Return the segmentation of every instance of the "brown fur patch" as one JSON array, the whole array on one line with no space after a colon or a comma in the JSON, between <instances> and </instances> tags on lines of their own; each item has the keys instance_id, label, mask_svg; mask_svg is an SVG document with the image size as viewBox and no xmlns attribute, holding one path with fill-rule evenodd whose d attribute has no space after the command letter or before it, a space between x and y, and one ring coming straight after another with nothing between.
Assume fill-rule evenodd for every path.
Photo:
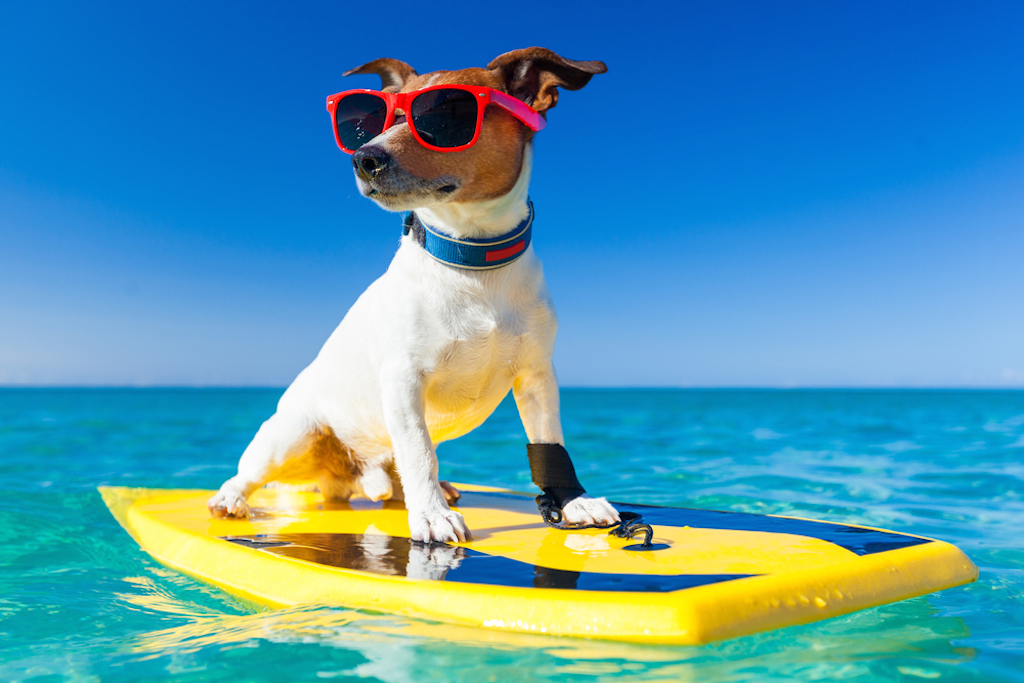
<instances>
[{"instance_id":1,"label":"brown fur patch","mask_svg":"<svg viewBox=\"0 0 1024 683\"><path fill-rule=\"evenodd\" d=\"M353 481L361 474L361 469L352 451L340 441L329 427L322 426L311 442L309 449L316 467L329 476L348 481Z\"/></svg>"},{"instance_id":2,"label":"brown fur patch","mask_svg":"<svg viewBox=\"0 0 1024 683\"><path fill-rule=\"evenodd\" d=\"M328 427L322 427L315 432L309 434L302 444L296 446L297 452L290 454L283 467L273 478L277 481L290 484L302 484L317 481L323 493L325 483L331 484L328 488L339 492L350 489L352 484L362 472L359 463L352 451L344 445ZM349 494L339 493L337 497L347 498Z\"/></svg>"}]
</instances>

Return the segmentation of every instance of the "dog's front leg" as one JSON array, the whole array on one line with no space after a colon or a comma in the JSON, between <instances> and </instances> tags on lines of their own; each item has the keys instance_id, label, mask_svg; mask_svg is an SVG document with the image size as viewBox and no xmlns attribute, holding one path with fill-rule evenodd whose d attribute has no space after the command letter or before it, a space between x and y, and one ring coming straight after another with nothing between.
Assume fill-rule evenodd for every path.
<instances>
[{"instance_id":1,"label":"dog's front leg","mask_svg":"<svg viewBox=\"0 0 1024 683\"><path fill-rule=\"evenodd\" d=\"M424 417L421 376L414 369L396 368L382 372L382 398L386 427L390 437L396 468L400 477L409 519L411 538L416 541L461 542L472 538L460 513L450 509L438 480L438 462Z\"/></svg>"},{"instance_id":2,"label":"dog's front leg","mask_svg":"<svg viewBox=\"0 0 1024 683\"><path fill-rule=\"evenodd\" d=\"M243 453L239 462L237 474L226 481L207 504L212 515L216 517L248 517L251 512L246 500L251 493L273 478L290 456L305 453L312 433L308 420L301 415L283 413L279 411L261 425L255 436Z\"/></svg>"},{"instance_id":3,"label":"dog's front leg","mask_svg":"<svg viewBox=\"0 0 1024 683\"><path fill-rule=\"evenodd\" d=\"M564 446L564 440L560 421L559 390L553 367L547 362L542 367L521 371L517 376L513 385L514 396L531 446L531 454L547 452L553 454L559 462L550 463L552 468L565 470L572 483L558 480L559 476L555 476L551 481L537 481L538 475L532 461L535 482L562 507L563 518L571 524L587 524L608 525L619 521L619 514L605 498L592 498L579 486Z\"/></svg>"}]
</instances>

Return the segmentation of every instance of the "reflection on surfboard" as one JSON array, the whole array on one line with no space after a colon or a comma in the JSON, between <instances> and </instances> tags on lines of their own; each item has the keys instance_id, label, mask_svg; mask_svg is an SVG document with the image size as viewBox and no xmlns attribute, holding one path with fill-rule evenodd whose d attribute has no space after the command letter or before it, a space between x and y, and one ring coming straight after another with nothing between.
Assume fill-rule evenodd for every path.
<instances>
[{"instance_id":1,"label":"reflection on surfboard","mask_svg":"<svg viewBox=\"0 0 1024 683\"><path fill-rule=\"evenodd\" d=\"M423 544L407 538L375 534L333 533L281 533L221 537L226 541L273 554L323 565L369 572L382 575L463 583L524 587L606 591L666 592L749 577L751 574L695 574L661 575L620 574L570 571L526 563L464 547L441 544Z\"/></svg>"}]
</instances>

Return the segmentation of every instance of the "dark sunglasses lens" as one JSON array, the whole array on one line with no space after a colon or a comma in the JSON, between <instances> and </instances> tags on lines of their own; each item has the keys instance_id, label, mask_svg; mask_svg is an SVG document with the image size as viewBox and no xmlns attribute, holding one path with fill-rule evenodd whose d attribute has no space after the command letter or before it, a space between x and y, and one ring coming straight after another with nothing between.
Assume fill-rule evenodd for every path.
<instances>
[{"instance_id":1,"label":"dark sunglasses lens","mask_svg":"<svg viewBox=\"0 0 1024 683\"><path fill-rule=\"evenodd\" d=\"M476 131L478 108L477 96L467 91L452 89L438 89L421 94L413 100L410 109L413 124L422 139L429 144L445 148L466 145L472 141Z\"/></svg>"},{"instance_id":2,"label":"dark sunglasses lens","mask_svg":"<svg viewBox=\"0 0 1024 683\"><path fill-rule=\"evenodd\" d=\"M384 128L387 112L386 102L379 96L362 93L345 96L338 102L336 114L336 124L339 137L346 148L354 151L381 133Z\"/></svg>"}]
</instances>

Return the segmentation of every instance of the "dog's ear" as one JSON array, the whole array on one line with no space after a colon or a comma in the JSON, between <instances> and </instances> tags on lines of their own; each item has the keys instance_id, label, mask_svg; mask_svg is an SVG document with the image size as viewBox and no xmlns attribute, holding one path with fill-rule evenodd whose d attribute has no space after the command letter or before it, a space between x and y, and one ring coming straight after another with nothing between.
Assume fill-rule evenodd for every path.
<instances>
[{"instance_id":1,"label":"dog's ear","mask_svg":"<svg viewBox=\"0 0 1024 683\"><path fill-rule=\"evenodd\" d=\"M585 86L594 74L605 73L608 69L602 61L575 61L566 59L546 48L532 47L506 53L492 60L487 69L500 71L504 77L507 91L511 95L523 101L542 114L557 104L559 87L577 91Z\"/></svg>"},{"instance_id":2,"label":"dog's ear","mask_svg":"<svg viewBox=\"0 0 1024 683\"><path fill-rule=\"evenodd\" d=\"M397 59L387 58L379 58L343 73L343 76L362 74L377 74L381 76L383 90L396 92L400 90L408 79L419 74L409 65Z\"/></svg>"}]
</instances>

